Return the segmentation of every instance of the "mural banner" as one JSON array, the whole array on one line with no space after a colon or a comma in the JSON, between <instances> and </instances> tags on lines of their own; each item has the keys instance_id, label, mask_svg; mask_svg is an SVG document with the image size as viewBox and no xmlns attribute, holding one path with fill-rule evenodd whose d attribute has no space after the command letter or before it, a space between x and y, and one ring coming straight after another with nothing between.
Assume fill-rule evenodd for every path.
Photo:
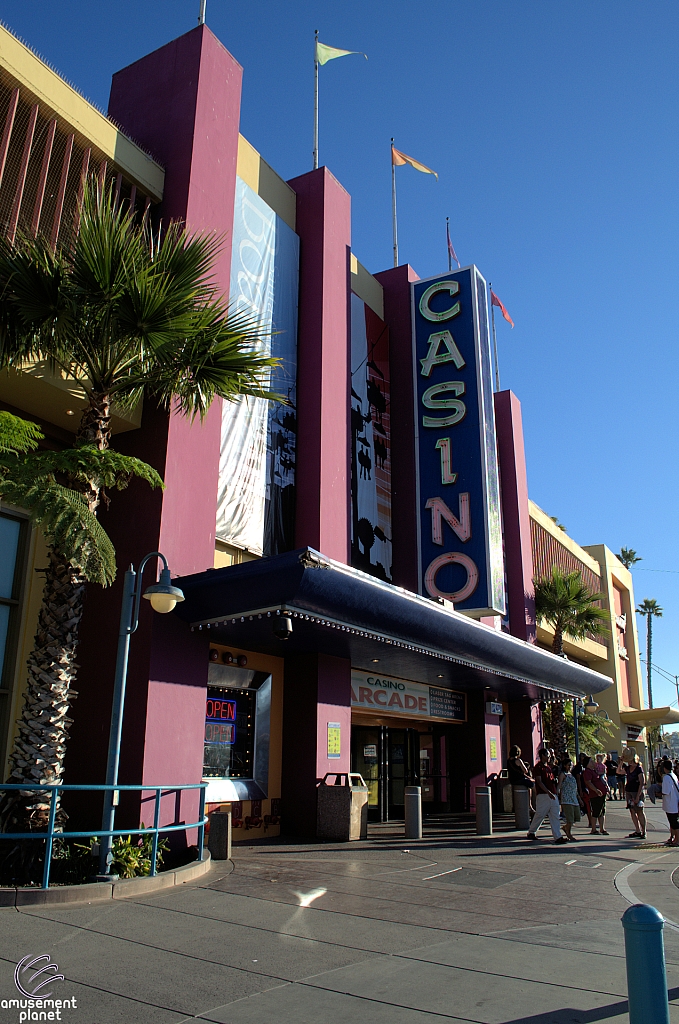
<instances>
[{"instance_id":1,"label":"mural banner","mask_svg":"<svg viewBox=\"0 0 679 1024\"><path fill-rule=\"evenodd\" d=\"M287 398L289 405L267 403L261 399L246 398L223 403L216 539L257 554L274 554L294 548L294 496L296 437L296 385L299 249L299 236L243 181L237 177L231 270L231 310L256 317L267 334L264 351L282 359L281 366L271 372L269 387Z\"/></svg>"},{"instance_id":2,"label":"mural banner","mask_svg":"<svg viewBox=\"0 0 679 1024\"><path fill-rule=\"evenodd\" d=\"M391 507L391 446L390 413L389 344L387 325L357 295L351 294L351 410L352 566L386 581L392 580Z\"/></svg>"}]
</instances>

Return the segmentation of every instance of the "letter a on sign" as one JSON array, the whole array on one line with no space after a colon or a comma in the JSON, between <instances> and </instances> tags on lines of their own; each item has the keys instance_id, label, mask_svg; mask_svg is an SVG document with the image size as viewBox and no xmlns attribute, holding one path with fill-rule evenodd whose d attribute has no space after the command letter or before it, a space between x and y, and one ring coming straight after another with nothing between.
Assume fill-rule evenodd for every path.
<instances>
[{"instance_id":1,"label":"letter a on sign","mask_svg":"<svg viewBox=\"0 0 679 1024\"><path fill-rule=\"evenodd\" d=\"M450 332L444 331L431 334L428 341L428 349L427 356L420 360L422 367L421 374L426 377L430 376L433 366L453 361L458 370L465 366L465 362Z\"/></svg>"},{"instance_id":2,"label":"letter a on sign","mask_svg":"<svg viewBox=\"0 0 679 1024\"><path fill-rule=\"evenodd\" d=\"M443 539L442 520L446 521L461 541L466 542L471 536L470 496L468 492L460 493L459 506L460 518L456 517L441 497L428 498L425 508L432 511L432 542L438 545L443 545Z\"/></svg>"}]
</instances>

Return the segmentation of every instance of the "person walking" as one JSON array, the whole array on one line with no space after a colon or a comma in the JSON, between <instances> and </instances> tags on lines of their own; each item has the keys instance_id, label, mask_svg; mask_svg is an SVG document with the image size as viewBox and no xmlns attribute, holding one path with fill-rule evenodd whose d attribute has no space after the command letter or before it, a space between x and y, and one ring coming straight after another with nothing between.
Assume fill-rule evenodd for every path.
<instances>
[{"instance_id":1,"label":"person walking","mask_svg":"<svg viewBox=\"0 0 679 1024\"><path fill-rule=\"evenodd\" d=\"M576 837L572 835L572 826L581 820L577 783L576 777L571 772L573 764L572 759L568 758L563 762L558 781L557 790L564 819L563 830L569 842L576 841Z\"/></svg>"},{"instance_id":2,"label":"person walking","mask_svg":"<svg viewBox=\"0 0 679 1024\"><path fill-rule=\"evenodd\" d=\"M583 784L587 791L592 826L589 834L596 835L609 835L605 828L605 808L607 789L605 774L597 770L597 765L604 766L594 762L591 757L586 757L582 776ZM597 823L600 828L597 830Z\"/></svg>"},{"instance_id":3,"label":"person walking","mask_svg":"<svg viewBox=\"0 0 679 1024\"><path fill-rule=\"evenodd\" d=\"M630 748L626 748L623 752L623 762L626 770L625 791L627 805L635 830L627 836L628 838L646 839L646 819L644 811L644 796L645 774L637 754Z\"/></svg>"},{"instance_id":4,"label":"person walking","mask_svg":"<svg viewBox=\"0 0 679 1024\"><path fill-rule=\"evenodd\" d=\"M533 793L535 786L535 782L531 775L530 767L521 759L521 748L517 745L513 745L510 749L507 764L508 778L513 790L517 788L527 789L529 793L529 801L531 812L535 812Z\"/></svg>"},{"instance_id":5,"label":"person walking","mask_svg":"<svg viewBox=\"0 0 679 1024\"><path fill-rule=\"evenodd\" d=\"M583 781L583 776L586 764L589 760L589 755L581 752L577 764L572 768L572 773L576 779L580 806L587 816L590 831L594 826L589 803L589 792Z\"/></svg>"},{"instance_id":6,"label":"person walking","mask_svg":"<svg viewBox=\"0 0 679 1024\"><path fill-rule=\"evenodd\" d=\"M536 788L536 811L531 821L527 835L527 840L537 840L537 831L545 818L549 817L555 844L565 844L569 840L562 834L559 817L560 807L556 791L557 783L549 761L549 752L543 747L539 752L539 762L535 765L533 772Z\"/></svg>"},{"instance_id":7,"label":"person walking","mask_svg":"<svg viewBox=\"0 0 679 1024\"><path fill-rule=\"evenodd\" d=\"M616 761L610 753L606 757L605 763L607 779L609 789L610 799L618 799L618 777L616 773L618 764L617 759Z\"/></svg>"},{"instance_id":8,"label":"person walking","mask_svg":"<svg viewBox=\"0 0 679 1024\"><path fill-rule=\"evenodd\" d=\"M670 838L664 845L669 846L679 846L679 781L673 769L672 761L668 760L660 763L659 770L659 775L662 786L662 807L666 814L670 830Z\"/></svg>"},{"instance_id":9,"label":"person walking","mask_svg":"<svg viewBox=\"0 0 679 1024\"><path fill-rule=\"evenodd\" d=\"M616 771L616 775L620 800L625 800L626 770L625 763L621 754Z\"/></svg>"}]
</instances>

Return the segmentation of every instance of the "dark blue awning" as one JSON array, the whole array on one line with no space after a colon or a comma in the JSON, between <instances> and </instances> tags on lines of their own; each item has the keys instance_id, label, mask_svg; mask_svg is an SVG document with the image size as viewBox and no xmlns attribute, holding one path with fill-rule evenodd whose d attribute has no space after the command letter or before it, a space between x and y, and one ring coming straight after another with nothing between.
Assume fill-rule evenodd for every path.
<instances>
[{"instance_id":1,"label":"dark blue awning","mask_svg":"<svg viewBox=\"0 0 679 1024\"><path fill-rule=\"evenodd\" d=\"M489 627L434 602L384 582L328 558L309 548L176 579L186 598L174 613L221 644L282 656L289 652L318 652L350 659L352 667L380 673L437 685L463 689L491 688L503 699L547 698L563 695L583 697L603 691L613 683L608 677ZM271 630L280 611L290 611L294 628L290 639L281 642Z\"/></svg>"}]
</instances>

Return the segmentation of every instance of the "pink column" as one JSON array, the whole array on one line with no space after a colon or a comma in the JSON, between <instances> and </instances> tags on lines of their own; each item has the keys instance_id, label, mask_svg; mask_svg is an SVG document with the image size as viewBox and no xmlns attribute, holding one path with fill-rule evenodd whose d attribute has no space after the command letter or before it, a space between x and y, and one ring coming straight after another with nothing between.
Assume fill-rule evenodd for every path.
<instances>
[{"instance_id":1,"label":"pink column","mask_svg":"<svg viewBox=\"0 0 679 1024\"><path fill-rule=\"evenodd\" d=\"M329 772L346 772L350 771L351 697L351 668L349 660L318 654L285 656L285 697L283 723L282 817L288 834L315 838L316 830L317 783ZM328 723L340 725L340 758L328 757Z\"/></svg>"},{"instance_id":2,"label":"pink column","mask_svg":"<svg viewBox=\"0 0 679 1024\"><path fill-rule=\"evenodd\" d=\"M535 608L526 465L520 402L511 391L495 393L494 399L500 475L510 633L523 640L534 643L536 638Z\"/></svg>"},{"instance_id":3,"label":"pink column","mask_svg":"<svg viewBox=\"0 0 679 1024\"><path fill-rule=\"evenodd\" d=\"M213 232L227 237L215 271L218 285L228 295L242 70L208 28L202 25L114 75L108 112L124 131L158 158L166 168L165 196L157 213L165 225L172 219L185 221L189 228ZM119 574L130 561L136 565L148 551L162 550L174 575L200 572L213 566L220 439L220 403L216 402L203 423L163 412L145 403L141 429L114 437L115 448L150 462L164 476L165 491L153 491L135 481L127 491L113 496L110 513L102 510L101 520L116 545ZM202 770L204 703L208 663L208 640L193 634L177 618L155 615L144 600L139 630L132 639L121 765L121 783L194 783L200 781ZM77 701L68 769L72 781L91 781L103 775L106 748L120 592L120 577L111 591L90 590L83 626ZM196 812L194 797L180 809L185 821ZM163 807L163 819L174 817L174 805L170 801Z\"/></svg>"},{"instance_id":4,"label":"pink column","mask_svg":"<svg viewBox=\"0 0 679 1024\"><path fill-rule=\"evenodd\" d=\"M345 563L350 561L350 453L349 430L350 358L349 313L350 287L351 203L349 195L326 168L322 167L288 182L297 195L296 231L301 236L298 353L298 439L296 473L296 545L316 548L326 555Z\"/></svg>"},{"instance_id":5,"label":"pink column","mask_svg":"<svg viewBox=\"0 0 679 1024\"><path fill-rule=\"evenodd\" d=\"M394 512L392 529L393 551L393 583L418 593L419 585L416 492L416 474L414 437L415 409L414 404L412 327L410 297L410 284L420 278L408 264L375 275L383 287L384 303L384 318L389 327L390 347L392 466L392 508Z\"/></svg>"}]
</instances>

